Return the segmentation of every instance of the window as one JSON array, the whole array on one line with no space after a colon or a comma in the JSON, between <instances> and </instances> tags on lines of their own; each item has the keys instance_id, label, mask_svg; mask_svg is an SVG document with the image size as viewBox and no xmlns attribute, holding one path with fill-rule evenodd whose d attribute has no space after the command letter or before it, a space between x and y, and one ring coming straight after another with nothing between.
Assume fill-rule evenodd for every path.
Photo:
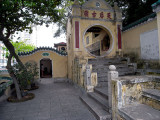
<instances>
[{"instance_id":1,"label":"window","mask_svg":"<svg viewBox=\"0 0 160 120\"><path fill-rule=\"evenodd\" d=\"M65 47L61 47L61 50L64 51L65 51Z\"/></svg>"},{"instance_id":2,"label":"window","mask_svg":"<svg viewBox=\"0 0 160 120\"><path fill-rule=\"evenodd\" d=\"M87 36L86 40L86 44L89 44L89 36Z\"/></svg>"},{"instance_id":3,"label":"window","mask_svg":"<svg viewBox=\"0 0 160 120\"><path fill-rule=\"evenodd\" d=\"M2 59L0 59L0 63L4 63L4 60Z\"/></svg>"}]
</instances>

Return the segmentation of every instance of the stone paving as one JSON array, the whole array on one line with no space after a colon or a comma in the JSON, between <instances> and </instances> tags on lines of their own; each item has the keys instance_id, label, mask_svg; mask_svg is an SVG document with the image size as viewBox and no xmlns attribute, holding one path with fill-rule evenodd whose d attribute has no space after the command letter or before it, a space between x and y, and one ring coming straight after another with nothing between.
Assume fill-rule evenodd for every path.
<instances>
[{"instance_id":1,"label":"stone paving","mask_svg":"<svg viewBox=\"0 0 160 120\"><path fill-rule=\"evenodd\" d=\"M79 93L77 89L76 89L71 85L67 83L55 83L51 82L50 84L48 81L48 84L39 84L40 88L31 92L35 94L35 99L29 101L18 103L10 103L6 101L2 102L0 102L0 120L96 120L92 114L83 104L80 100L79 97ZM44 78L43 81L44 83Z\"/></svg>"}]
</instances>

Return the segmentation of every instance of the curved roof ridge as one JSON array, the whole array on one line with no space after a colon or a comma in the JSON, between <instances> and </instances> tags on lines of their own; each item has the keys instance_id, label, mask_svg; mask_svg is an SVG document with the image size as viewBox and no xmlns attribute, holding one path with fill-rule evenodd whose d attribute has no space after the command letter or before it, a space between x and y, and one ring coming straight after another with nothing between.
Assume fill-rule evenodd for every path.
<instances>
[{"instance_id":1,"label":"curved roof ridge","mask_svg":"<svg viewBox=\"0 0 160 120\"><path fill-rule=\"evenodd\" d=\"M31 51L23 52L19 52L18 55L20 56L24 56L34 54L36 52L43 50L47 50L52 51L58 54L59 55L63 56L67 56L67 52L63 52L59 51L54 48L50 47L37 47L37 48Z\"/></svg>"}]
</instances>

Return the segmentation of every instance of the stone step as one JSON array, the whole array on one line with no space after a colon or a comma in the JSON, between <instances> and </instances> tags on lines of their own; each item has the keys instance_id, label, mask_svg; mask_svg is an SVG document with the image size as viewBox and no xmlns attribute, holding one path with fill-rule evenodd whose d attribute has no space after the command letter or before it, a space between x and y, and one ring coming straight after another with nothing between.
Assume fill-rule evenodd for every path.
<instances>
[{"instance_id":1,"label":"stone step","mask_svg":"<svg viewBox=\"0 0 160 120\"><path fill-rule=\"evenodd\" d=\"M129 75L134 75L135 73L135 71L133 70L128 69L128 70L121 71L123 70L119 71L118 71L120 76ZM98 70L97 75L98 78L103 77L107 78L108 76L108 71L106 72L107 71L102 71L101 74ZM96 72L95 70L94 72Z\"/></svg>"},{"instance_id":2,"label":"stone step","mask_svg":"<svg viewBox=\"0 0 160 120\"><path fill-rule=\"evenodd\" d=\"M123 63L119 63L109 64L104 63L106 64L98 63L96 64L92 64L92 67L95 68L105 68L103 67L109 68L110 65L115 65L117 69L118 68L128 68L128 65Z\"/></svg>"},{"instance_id":3,"label":"stone step","mask_svg":"<svg viewBox=\"0 0 160 120\"><path fill-rule=\"evenodd\" d=\"M143 90L142 93L142 103L145 104L146 104L156 109L160 110L160 90L154 89L145 89L147 90Z\"/></svg>"},{"instance_id":4,"label":"stone step","mask_svg":"<svg viewBox=\"0 0 160 120\"><path fill-rule=\"evenodd\" d=\"M95 92L99 94L105 98L108 99L108 87L106 87L96 88L98 87L94 88L94 92Z\"/></svg>"},{"instance_id":5,"label":"stone step","mask_svg":"<svg viewBox=\"0 0 160 120\"><path fill-rule=\"evenodd\" d=\"M152 107L142 104L138 104L137 102L137 104L130 106L125 107L120 109L119 110L120 115L126 120L160 120L160 111L157 110L152 108Z\"/></svg>"},{"instance_id":6,"label":"stone step","mask_svg":"<svg viewBox=\"0 0 160 120\"><path fill-rule=\"evenodd\" d=\"M108 82L108 77L98 77L97 80L98 78L98 83L101 82Z\"/></svg>"},{"instance_id":7,"label":"stone step","mask_svg":"<svg viewBox=\"0 0 160 120\"><path fill-rule=\"evenodd\" d=\"M100 83L98 80L98 85L95 87L99 87L97 88L102 87L108 87L108 82L106 81L102 81L104 82L100 81Z\"/></svg>"},{"instance_id":8,"label":"stone step","mask_svg":"<svg viewBox=\"0 0 160 120\"><path fill-rule=\"evenodd\" d=\"M106 111L98 104L92 99L87 96L84 96L80 97L80 98L84 104L88 107L91 112L93 113L97 120L110 120L111 119L111 115Z\"/></svg>"},{"instance_id":9,"label":"stone step","mask_svg":"<svg viewBox=\"0 0 160 120\"><path fill-rule=\"evenodd\" d=\"M105 72L108 72L110 70L108 68L104 67L100 68L92 68L92 71L95 72L103 72L101 71Z\"/></svg>"},{"instance_id":10,"label":"stone step","mask_svg":"<svg viewBox=\"0 0 160 120\"><path fill-rule=\"evenodd\" d=\"M107 73L100 72L102 73L97 73L97 76L100 77L106 77L107 79L108 75L108 71Z\"/></svg>"},{"instance_id":11,"label":"stone step","mask_svg":"<svg viewBox=\"0 0 160 120\"><path fill-rule=\"evenodd\" d=\"M100 105L102 106L102 108L108 112L109 112L108 101L105 97L103 97L99 94L95 92L91 92L93 93L88 93L88 96L92 98L94 100Z\"/></svg>"},{"instance_id":12,"label":"stone step","mask_svg":"<svg viewBox=\"0 0 160 120\"><path fill-rule=\"evenodd\" d=\"M108 73L109 69L105 67L101 67L103 68L92 68L92 72L103 73ZM126 67L122 68L117 68L117 71L120 72L132 72L130 71L134 72L134 69Z\"/></svg>"},{"instance_id":13,"label":"stone step","mask_svg":"<svg viewBox=\"0 0 160 120\"><path fill-rule=\"evenodd\" d=\"M100 62L101 63L108 63L113 62L117 63L121 61L121 60L113 58L106 59L100 58L102 59L90 59L89 58L88 63L95 64Z\"/></svg>"},{"instance_id":14,"label":"stone step","mask_svg":"<svg viewBox=\"0 0 160 120\"><path fill-rule=\"evenodd\" d=\"M119 77L120 76L133 75L135 75L135 72L133 71L120 71L119 73Z\"/></svg>"}]
</instances>

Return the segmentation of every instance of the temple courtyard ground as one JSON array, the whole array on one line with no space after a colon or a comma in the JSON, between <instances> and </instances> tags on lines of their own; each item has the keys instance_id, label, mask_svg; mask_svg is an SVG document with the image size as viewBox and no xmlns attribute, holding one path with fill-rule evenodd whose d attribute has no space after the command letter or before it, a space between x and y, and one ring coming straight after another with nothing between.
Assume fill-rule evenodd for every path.
<instances>
[{"instance_id":1,"label":"temple courtyard ground","mask_svg":"<svg viewBox=\"0 0 160 120\"><path fill-rule=\"evenodd\" d=\"M39 85L39 89L32 91L31 92L35 94L35 99L24 102L18 103L10 103L6 101L0 102L0 120L96 120L92 114L84 105L80 100L79 97L80 93L78 89L68 83L53 83L53 79L42 79L40 84Z\"/></svg>"}]
</instances>

